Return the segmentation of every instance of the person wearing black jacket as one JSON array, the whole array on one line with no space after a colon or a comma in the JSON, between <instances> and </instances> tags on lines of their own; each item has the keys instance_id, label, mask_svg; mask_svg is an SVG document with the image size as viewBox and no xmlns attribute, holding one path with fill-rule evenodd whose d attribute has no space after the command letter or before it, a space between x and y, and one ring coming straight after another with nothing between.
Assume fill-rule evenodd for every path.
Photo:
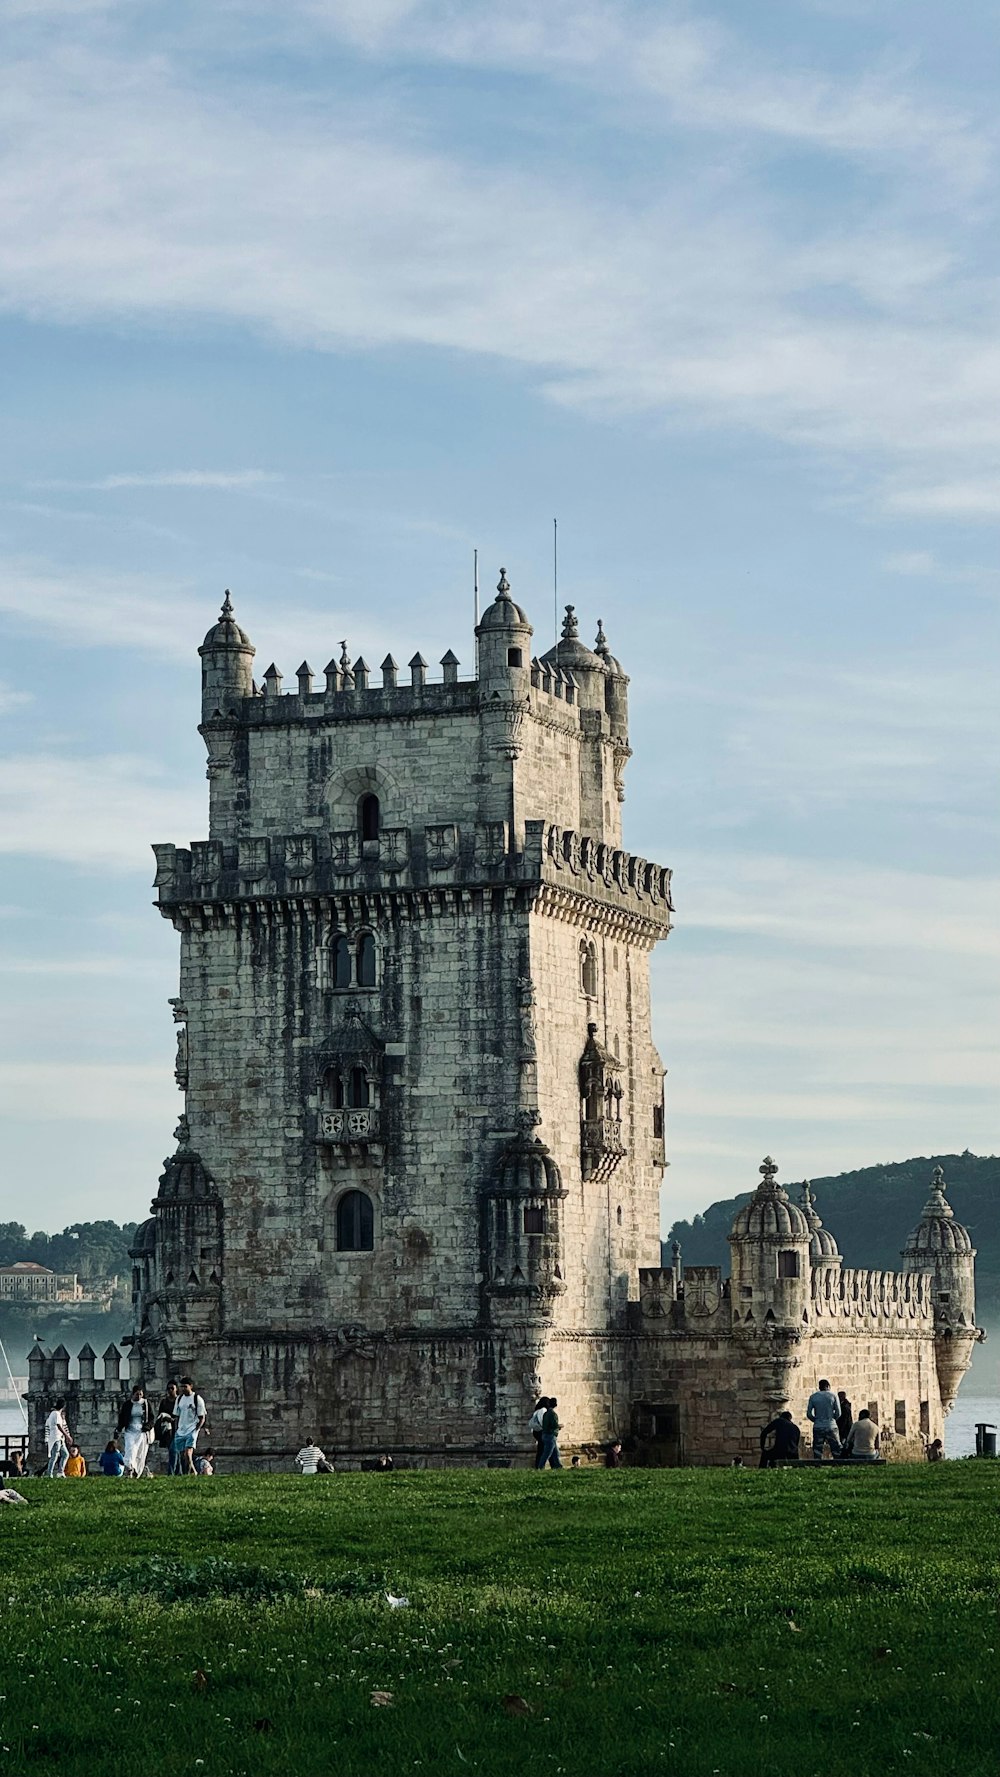
<instances>
[{"instance_id":1,"label":"person wearing black jacket","mask_svg":"<svg viewBox=\"0 0 1000 1777\"><path fill-rule=\"evenodd\" d=\"M796 1462L799 1458L800 1430L794 1422L790 1411L785 1410L763 1428L760 1434L760 1468L776 1467L780 1462Z\"/></svg>"},{"instance_id":2,"label":"person wearing black jacket","mask_svg":"<svg viewBox=\"0 0 1000 1777\"><path fill-rule=\"evenodd\" d=\"M141 1386L137 1384L133 1388L130 1397L123 1400L118 1416L116 1432L124 1438L125 1472L133 1478L139 1478L144 1470L154 1429L154 1414Z\"/></svg>"}]
</instances>

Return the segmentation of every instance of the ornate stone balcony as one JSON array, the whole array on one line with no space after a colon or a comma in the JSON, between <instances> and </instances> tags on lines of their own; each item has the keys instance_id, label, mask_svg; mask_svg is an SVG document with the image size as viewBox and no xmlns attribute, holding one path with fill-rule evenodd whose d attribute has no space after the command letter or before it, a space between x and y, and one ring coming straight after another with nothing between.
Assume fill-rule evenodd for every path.
<instances>
[{"instance_id":1,"label":"ornate stone balcony","mask_svg":"<svg viewBox=\"0 0 1000 1777\"><path fill-rule=\"evenodd\" d=\"M364 1142L378 1140L380 1133L379 1110L373 1107L363 1108L347 1108L321 1111L319 1131L320 1139L327 1142L336 1143Z\"/></svg>"}]
</instances>

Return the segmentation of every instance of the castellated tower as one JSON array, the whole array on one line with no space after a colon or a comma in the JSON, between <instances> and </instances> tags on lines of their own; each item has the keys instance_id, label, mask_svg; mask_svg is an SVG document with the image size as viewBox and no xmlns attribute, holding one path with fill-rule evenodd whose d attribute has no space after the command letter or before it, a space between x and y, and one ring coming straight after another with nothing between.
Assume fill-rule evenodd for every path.
<instances>
[{"instance_id":1,"label":"castellated tower","mask_svg":"<svg viewBox=\"0 0 1000 1777\"><path fill-rule=\"evenodd\" d=\"M180 935L176 1079L185 1096L175 1147L133 1248L136 1327L128 1371L151 1391L190 1371L210 1398L214 1442L232 1466L286 1466L308 1435L350 1464L388 1447L402 1463L528 1459L527 1419L539 1393L557 1395L568 1443L587 1450L620 1436L636 1463L756 1461L760 1427L786 1407L799 1421L821 1375L878 1419L885 1454L916 1461L942 1426L976 1341L972 1241L953 1215L938 1175L898 1273L846 1267L805 1183L795 1202L770 1157L731 1227L732 1268L660 1263L658 1197L664 1162L663 1068L650 1037L649 955L671 927L670 872L622 850L621 809L628 752L628 681L599 624L593 649L582 643L571 606L556 646L533 657L531 625L501 570L497 594L476 629L477 675L464 679L450 650L434 683L418 653L403 684L391 654L373 671L343 645L318 684L304 660L288 692L274 663L254 683L254 649L227 599L202 646L202 732L208 753L208 839L156 846L158 906ZM108 1353L99 1389L89 1348L71 1380L67 1352L34 1354L30 1400L38 1436L54 1388L69 1392L81 1425L97 1424L118 1384L118 1351Z\"/></svg>"},{"instance_id":2,"label":"castellated tower","mask_svg":"<svg viewBox=\"0 0 1000 1777\"><path fill-rule=\"evenodd\" d=\"M628 748L627 679L599 627L594 650L582 644L571 607L558 645L534 659L531 626L502 575L477 631L477 677L463 678L450 651L435 683L418 653L405 681L388 655L380 679L343 644L318 686L304 661L289 694L274 664L254 684L252 646L227 600L202 646L202 723L209 777L209 837L185 847L156 845L158 906L181 936L177 1078L185 1097L177 1147L135 1246L138 1367L151 1388L191 1368L211 1394L214 1441L239 1462L285 1464L308 1432L352 1460L388 1447L410 1461L506 1457L525 1446L525 1421L540 1390L556 1393L576 1441L605 1439L626 1426L637 1272L659 1258L658 1192L664 1161L662 1067L650 1037L649 951L670 929L670 872L621 850L621 813Z\"/></svg>"}]
</instances>

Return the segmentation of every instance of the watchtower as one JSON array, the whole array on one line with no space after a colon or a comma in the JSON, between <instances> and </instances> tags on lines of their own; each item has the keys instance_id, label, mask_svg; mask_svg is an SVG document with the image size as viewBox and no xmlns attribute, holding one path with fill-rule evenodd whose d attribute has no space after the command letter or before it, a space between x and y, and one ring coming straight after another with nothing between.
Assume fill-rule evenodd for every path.
<instances>
[{"instance_id":1,"label":"watchtower","mask_svg":"<svg viewBox=\"0 0 1000 1777\"><path fill-rule=\"evenodd\" d=\"M181 937L177 1078L185 1097L178 1143L134 1248L138 1351L148 1387L187 1369L212 1380L214 1436L248 1462L280 1462L309 1430L331 1447L362 1456L387 1445L418 1460L513 1451L544 1375L573 1417L578 1437L605 1438L615 1429L613 1345L625 1345L639 1268L658 1259L658 1190L664 1162L662 1068L650 1034L649 952L670 931L670 871L622 851L621 814L628 749L628 681L599 624L594 649L583 644L570 606L559 642L540 659L531 654L532 628L504 573L476 631L477 676L464 678L450 649L435 683L418 653L404 685L390 654L375 686L369 664L341 645L318 685L304 660L288 693L276 664L255 684L252 647L227 598L202 647L202 723L210 784L208 839L156 846L158 907Z\"/></svg>"}]
</instances>

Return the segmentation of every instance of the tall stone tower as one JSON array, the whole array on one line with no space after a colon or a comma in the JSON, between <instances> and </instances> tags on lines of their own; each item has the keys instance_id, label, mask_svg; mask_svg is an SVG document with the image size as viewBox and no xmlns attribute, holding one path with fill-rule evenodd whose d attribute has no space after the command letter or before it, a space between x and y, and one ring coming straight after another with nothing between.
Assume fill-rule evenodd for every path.
<instances>
[{"instance_id":1,"label":"tall stone tower","mask_svg":"<svg viewBox=\"0 0 1000 1777\"><path fill-rule=\"evenodd\" d=\"M390 655L373 687L369 665L342 648L318 690L305 661L289 694L275 665L253 683L253 649L227 601L202 647L202 732L208 752L209 837L184 848L156 845L158 906L181 936L177 1074L185 1109L151 1214L136 1238L137 1367L151 1387L191 1368L212 1398L214 1437L240 1461L282 1463L307 1433L356 1458L388 1446L416 1460L502 1456L524 1444L524 1424L537 1391L557 1393L579 1440L608 1437L628 1420L621 1394L639 1269L659 1262L658 1190L664 1161L662 1067L650 1037L649 952L670 928L670 872L621 850L621 813L628 748L627 679L600 628L593 651L581 642L570 606L560 642L539 660L531 655L532 628L501 571L497 595L477 628L477 676L463 679L450 651L434 684L419 653L404 685Z\"/></svg>"}]
</instances>

